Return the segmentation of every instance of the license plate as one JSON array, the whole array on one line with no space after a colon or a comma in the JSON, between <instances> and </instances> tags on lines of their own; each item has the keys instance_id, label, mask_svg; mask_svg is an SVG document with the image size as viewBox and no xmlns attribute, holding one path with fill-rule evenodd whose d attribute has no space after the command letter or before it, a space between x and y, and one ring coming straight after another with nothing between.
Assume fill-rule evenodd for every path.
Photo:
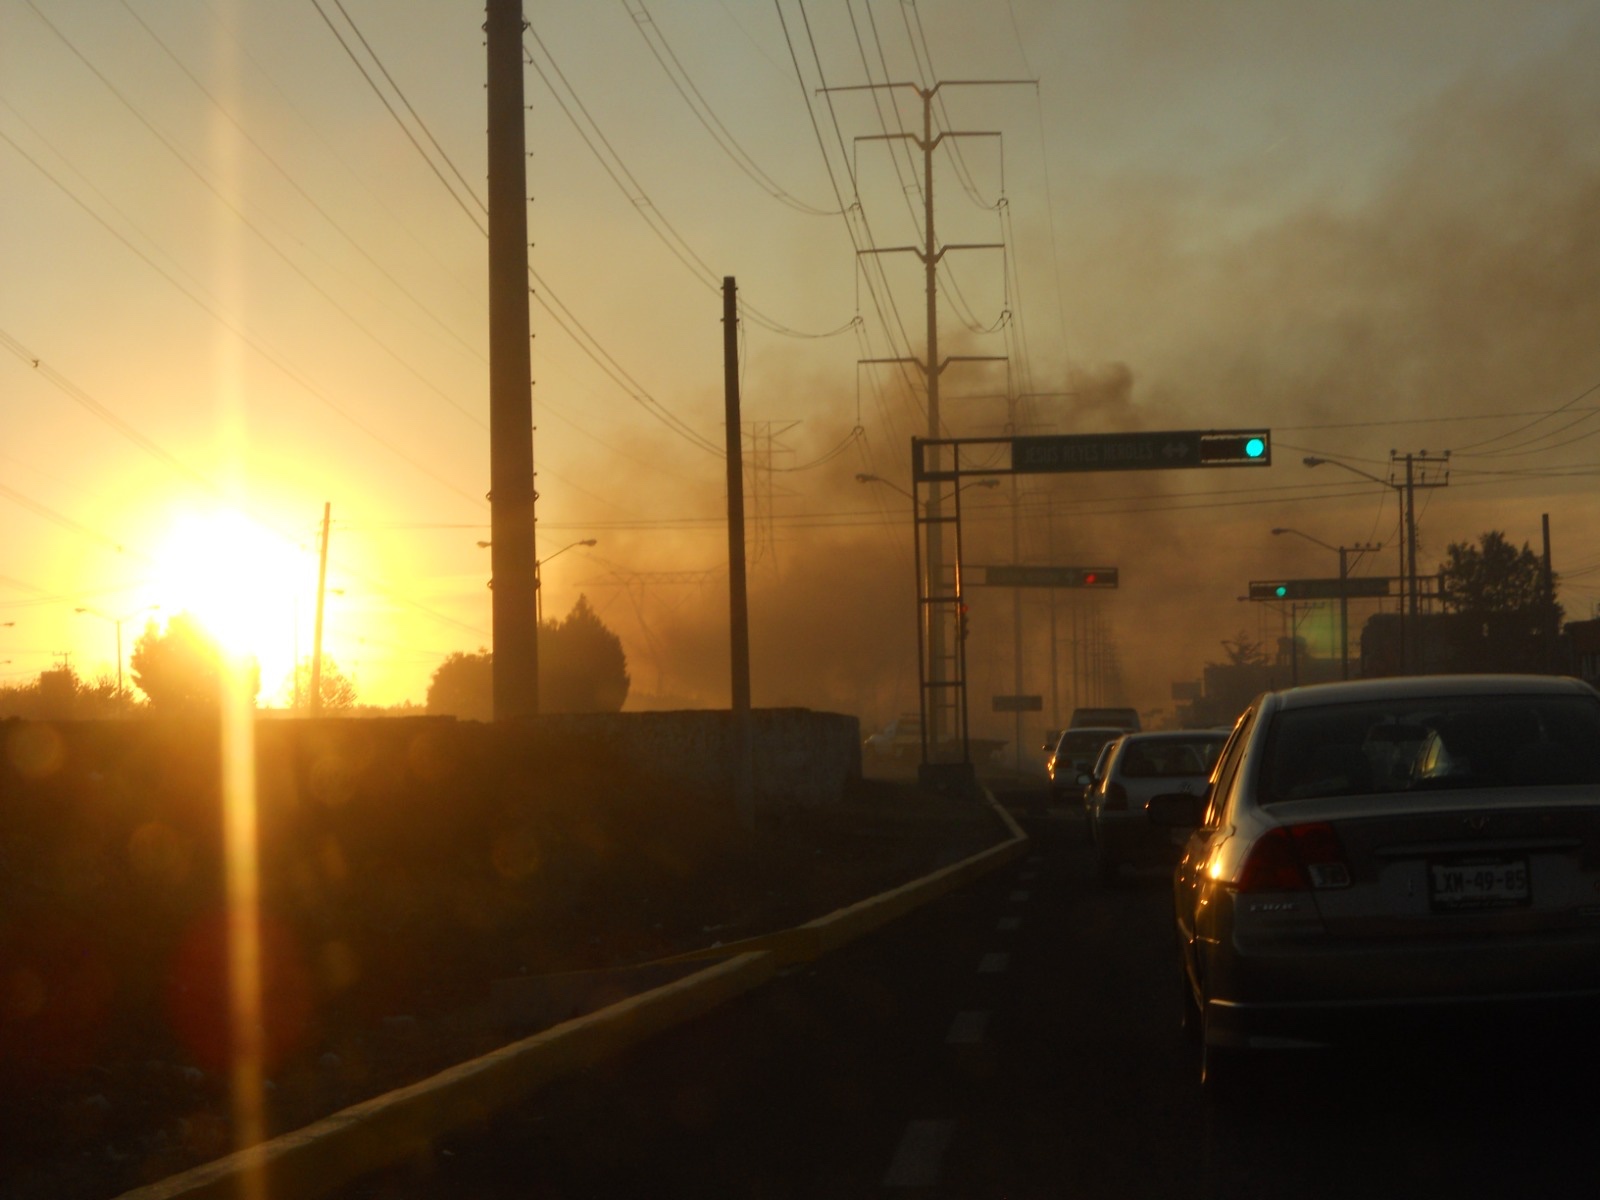
<instances>
[{"instance_id":1,"label":"license plate","mask_svg":"<svg viewBox=\"0 0 1600 1200\"><path fill-rule=\"evenodd\" d=\"M1430 863L1430 901L1434 911L1464 911L1521 906L1530 903L1531 895L1526 858L1515 857L1472 857L1468 858L1434 861Z\"/></svg>"}]
</instances>

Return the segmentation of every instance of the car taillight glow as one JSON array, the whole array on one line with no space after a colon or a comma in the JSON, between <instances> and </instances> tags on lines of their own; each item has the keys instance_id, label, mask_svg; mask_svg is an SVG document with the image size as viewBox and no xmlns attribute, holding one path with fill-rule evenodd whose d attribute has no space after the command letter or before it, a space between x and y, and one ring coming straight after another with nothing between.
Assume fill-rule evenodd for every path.
<instances>
[{"instance_id":1,"label":"car taillight glow","mask_svg":"<svg viewBox=\"0 0 1600 1200\"><path fill-rule=\"evenodd\" d=\"M1128 794L1126 788L1119 782L1113 780L1106 785L1104 808L1108 810L1126 810L1128 806Z\"/></svg>"},{"instance_id":2,"label":"car taillight glow","mask_svg":"<svg viewBox=\"0 0 1600 1200\"><path fill-rule=\"evenodd\" d=\"M1251 849L1234 890L1241 892L1294 891L1349 886L1350 874L1338 836L1331 824L1323 821L1275 828L1263 835Z\"/></svg>"}]
</instances>

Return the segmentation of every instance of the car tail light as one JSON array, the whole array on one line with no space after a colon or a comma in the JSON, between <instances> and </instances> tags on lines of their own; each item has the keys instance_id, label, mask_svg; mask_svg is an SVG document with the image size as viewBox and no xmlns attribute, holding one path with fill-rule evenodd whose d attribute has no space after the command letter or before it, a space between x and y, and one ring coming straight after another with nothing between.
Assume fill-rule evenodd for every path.
<instances>
[{"instance_id":1,"label":"car tail light","mask_svg":"<svg viewBox=\"0 0 1600 1200\"><path fill-rule=\"evenodd\" d=\"M1108 810L1126 810L1128 806L1128 794L1126 788L1118 781L1109 781L1105 789L1105 802L1103 807Z\"/></svg>"},{"instance_id":2,"label":"car tail light","mask_svg":"<svg viewBox=\"0 0 1600 1200\"><path fill-rule=\"evenodd\" d=\"M1344 887L1349 885L1350 874L1338 836L1331 824L1323 821L1275 828L1260 838L1250 852L1234 890L1241 892L1290 891Z\"/></svg>"}]
</instances>

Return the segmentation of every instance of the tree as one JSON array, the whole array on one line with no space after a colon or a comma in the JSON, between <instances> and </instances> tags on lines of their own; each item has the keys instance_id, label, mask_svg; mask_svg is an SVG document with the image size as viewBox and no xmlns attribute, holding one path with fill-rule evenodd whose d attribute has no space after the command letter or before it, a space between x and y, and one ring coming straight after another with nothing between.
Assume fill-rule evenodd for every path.
<instances>
[{"instance_id":1,"label":"tree","mask_svg":"<svg viewBox=\"0 0 1600 1200\"><path fill-rule=\"evenodd\" d=\"M63 720L108 718L120 715L126 707L119 696L115 676L103 673L92 683L81 680L70 663L43 671L31 684L0 687L0 717L17 717L33 720Z\"/></svg>"},{"instance_id":2,"label":"tree","mask_svg":"<svg viewBox=\"0 0 1600 1200\"><path fill-rule=\"evenodd\" d=\"M564 620L541 623L539 648L540 704L541 712L616 712L621 710L631 683L620 639L600 619L582 595ZM427 711L473 720L493 720L493 655L482 647L476 654L453 653L435 670L427 695Z\"/></svg>"},{"instance_id":3,"label":"tree","mask_svg":"<svg viewBox=\"0 0 1600 1200\"><path fill-rule=\"evenodd\" d=\"M1542 559L1525 543L1518 552L1498 530L1481 534L1477 546L1456 542L1447 547L1447 559L1439 568L1446 609L1475 617L1513 616L1525 619L1532 629L1559 622L1563 610L1554 600L1554 573L1551 580L1551 592L1546 592Z\"/></svg>"},{"instance_id":4,"label":"tree","mask_svg":"<svg viewBox=\"0 0 1600 1200\"><path fill-rule=\"evenodd\" d=\"M477 654L453 653L435 670L427 694L426 702L428 712L474 720L489 721L493 719L493 676L492 653L481 647Z\"/></svg>"},{"instance_id":5,"label":"tree","mask_svg":"<svg viewBox=\"0 0 1600 1200\"><path fill-rule=\"evenodd\" d=\"M1245 632L1241 631L1233 640L1223 639L1221 643L1228 657L1228 665L1236 667L1265 665L1268 661L1268 654L1259 642L1250 641Z\"/></svg>"},{"instance_id":6,"label":"tree","mask_svg":"<svg viewBox=\"0 0 1600 1200\"><path fill-rule=\"evenodd\" d=\"M136 642L131 657L132 679L148 698L153 710L162 713L217 711L221 704L224 651L193 615L181 612L170 619L163 633L152 620ZM253 658L244 662L245 685L253 702L259 690L259 667Z\"/></svg>"},{"instance_id":7,"label":"tree","mask_svg":"<svg viewBox=\"0 0 1600 1200\"><path fill-rule=\"evenodd\" d=\"M332 656L324 654L321 663L319 679L320 712L347 712L357 705L357 690L355 678L345 675ZM312 707L311 681L312 677L312 660L307 658L300 661L289 681L289 690L299 709L309 711Z\"/></svg>"},{"instance_id":8,"label":"tree","mask_svg":"<svg viewBox=\"0 0 1600 1200\"><path fill-rule=\"evenodd\" d=\"M540 640L540 700L542 712L620 712L631 683L620 638L603 623L582 594L564 620L543 624Z\"/></svg>"}]
</instances>

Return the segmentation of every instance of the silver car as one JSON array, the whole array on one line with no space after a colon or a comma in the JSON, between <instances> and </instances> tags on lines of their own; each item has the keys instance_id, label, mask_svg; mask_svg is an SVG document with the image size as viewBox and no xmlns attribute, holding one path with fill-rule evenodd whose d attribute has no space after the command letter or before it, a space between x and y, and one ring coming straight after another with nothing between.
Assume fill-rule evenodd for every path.
<instances>
[{"instance_id":1,"label":"silver car","mask_svg":"<svg viewBox=\"0 0 1600 1200\"><path fill-rule=\"evenodd\" d=\"M1057 800L1080 795L1085 777L1106 745L1123 734L1123 729L1112 727L1083 727L1064 730L1053 746L1047 746L1046 770L1049 781L1051 798Z\"/></svg>"},{"instance_id":2,"label":"silver car","mask_svg":"<svg viewBox=\"0 0 1600 1200\"><path fill-rule=\"evenodd\" d=\"M1226 732L1208 730L1127 733L1107 747L1107 758L1094 768L1091 786L1084 791L1085 811L1097 877L1107 883L1117 879L1125 866L1171 866L1178 856L1171 831L1154 826L1146 817L1145 805L1153 796L1164 793L1203 793L1212 769L1228 736Z\"/></svg>"},{"instance_id":3,"label":"silver car","mask_svg":"<svg viewBox=\"0 0 1600 1200\"><path fill-rule=\"evenodd\" d=\"M1240 717L1203 798L1168 793L1151 800L1147 816L1160 827L1191 830L1173 880L1187 1024L1200 1035L1202 1078L1213 1085L1237 1071L1253 1049L1327 1045L1437 1030L1441 1021L1466 1018L1468 1028L1507 1012L1577 1006L1581 1026L1592 1024L1600 974L1600 693L1578 680L1526 676L1406 677L1313 686L1262 695Z\"/></svg>"}]
</instances>

